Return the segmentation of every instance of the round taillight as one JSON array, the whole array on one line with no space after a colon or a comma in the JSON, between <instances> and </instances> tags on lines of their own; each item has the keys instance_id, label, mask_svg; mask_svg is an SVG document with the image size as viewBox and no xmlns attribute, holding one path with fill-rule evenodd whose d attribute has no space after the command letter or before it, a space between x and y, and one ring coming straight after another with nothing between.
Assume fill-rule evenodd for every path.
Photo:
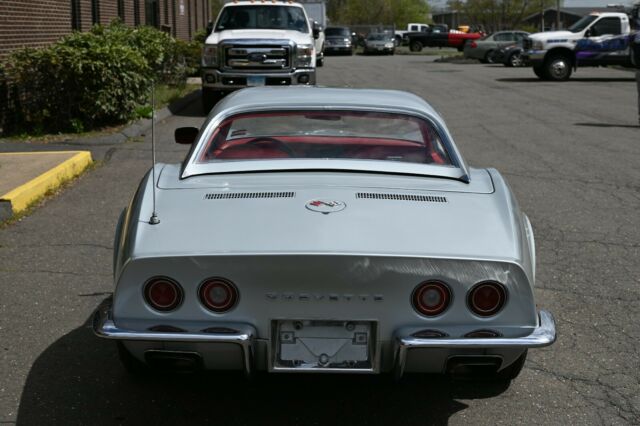
<instances>
[{"instance_id":1,"label":"round taillight","mask_svg":"<svg viewBox=\"0 0 640 426\"><path fill-rule=\"evenodd\" d=\"M480 316L491 316L497 314L503 307L506 301L507 295L505 288L502 284L495 282L483 282L475 285L468 293L468 306L474 313Z\"/></svg>"},{"instance_id":2,"label":"round taillight","mask_svg":"<svg viewBox=\"0 0 640 426\"><path fill-rule=\"evenodd\" d=\"M238 291L233 283L223 278L211 278L201 284L199 290L199 297L202 304L211 311L219 313L227 311L233 308L236 304L238 300Z\"/></svg>"},{"instance_id":3,"label":"round taillight","mask_svg":"<svg viewBox=\"0 0 640 426\"><path fill-rule=\"evenodd\" d=\"M451 299L451 291L447 285L439 281L428 281L419 285L413 292L412 300L414 308L421 314L427 316L435 316L440 314L446 310L450 303Z\"/></svg>"},{"instance_id":4,"label":"round taillight","mask_svg":"<svg viewBox=\"0 0 640 426\"><path fill-rule=\"evenodd\" d=\"M181 304L183 297L183 293L181 288L177 282L167 277L157 277L149 280L144 287L144 297L147 304L157 311L166 312L174 310Z\"/></svg>"}]
</instances>

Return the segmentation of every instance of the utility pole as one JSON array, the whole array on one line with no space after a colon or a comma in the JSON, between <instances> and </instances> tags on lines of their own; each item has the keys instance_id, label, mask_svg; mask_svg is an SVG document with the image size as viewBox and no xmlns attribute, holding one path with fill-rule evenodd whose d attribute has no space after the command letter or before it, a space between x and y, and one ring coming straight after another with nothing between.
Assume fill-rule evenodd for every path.
<instances>
[{"instance_id":1,"label":"utility pole","mask_svg":"<svg viewBox=\"0 0 640 426\"><path fill-rule=\"evenodd\" d=\"M544 27L544 15L545 11L544 6L544 0L541 0L540 4L541 8L541 32L544 32L545 28Z\"/></svg>"},{"instance_id":2,"label":"utility pole","mask_svg":"<svg viewBox=\"0 0 640 426\"><path fill-rule=\"evenodd\" d=\"M560 0L556 0L556 31L559 31L560 29Z\"/></svg>"}]
</instances>

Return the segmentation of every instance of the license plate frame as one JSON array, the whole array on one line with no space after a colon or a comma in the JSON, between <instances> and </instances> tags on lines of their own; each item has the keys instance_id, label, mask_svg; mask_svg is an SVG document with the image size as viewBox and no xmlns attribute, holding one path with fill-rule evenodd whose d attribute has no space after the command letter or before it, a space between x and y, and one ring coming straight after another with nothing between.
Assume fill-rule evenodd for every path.
<instances>
[{"instance_id":1,"label":"license plate frame","mask_svg":"<svg viewBox=\"0 0 640 426\"><path fill-rule=\"evenodd\" d=\"M272 338L270 346L270 370L276 372L280 371L303 372L330 372L373 373L378 371L377 350L377 324L373 321L327 320L292 320L286 319L272 321Z\"/></svg>"},{"instance_id":2,"label":"license plate frame","mask_svg":"<svg viewBox=\"0 0 640 426\"><path fill-rule=\"evenodd\" d=\"M265 86L266 82L266 77L264 76L247 76L247 86L253 86L251 87L261 86Z\"/></svg>"}]
</instances>

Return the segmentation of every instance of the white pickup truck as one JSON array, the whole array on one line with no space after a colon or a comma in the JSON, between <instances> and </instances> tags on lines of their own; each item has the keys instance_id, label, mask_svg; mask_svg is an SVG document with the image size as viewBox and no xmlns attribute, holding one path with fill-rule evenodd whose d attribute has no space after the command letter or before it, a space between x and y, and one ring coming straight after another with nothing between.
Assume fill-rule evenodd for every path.
<instances>
[{"instance_id":1,"label":"white pickup truck","mask_svg":"<svg viewBox=\"0 0 640 426\"><path fill-rule=\"evenodd\" d=\"M407 30L396 30L394 34L397 46L401 45L405 34L411 32L427 32L431 26L425 23L408 23L407 26Z\"/></svg>"},{"instance_id":2,"label":"white pickup truck","mask_svg":"<svg viewBox=\"0 0 640 426\"><path fill-rule=\"evenodd\" d=\"M629 16L625 13L619 12L609 12L599 13L595 12L584 17L564 31L543 32L532 34L524 42L522 58L527 63L533 66L534 73L543 80L561 81L569 79L574 68L587 66L605 66L610 65L631 66L631 56L629 46L629 42L632 32Z\"/></svg>"},{"instance_id":3,"label":"white pickup truck","mask_svg":"<svg viewBox=\"0 0 640 426\"><path fill-rule=\"evenodd\" d=\"M219 14L211 34L207 37L203 49L201 69L202 85L202 101L203 111L207 114L219 99L231 91L250 86L273 85L277 86L292 85L313 85L316 81L316 57L315 40L319 35L319 28L310 21L302 5L298 3L280 1L276 2L234 1L224 5Z\"/></svg>"}]
</instances>

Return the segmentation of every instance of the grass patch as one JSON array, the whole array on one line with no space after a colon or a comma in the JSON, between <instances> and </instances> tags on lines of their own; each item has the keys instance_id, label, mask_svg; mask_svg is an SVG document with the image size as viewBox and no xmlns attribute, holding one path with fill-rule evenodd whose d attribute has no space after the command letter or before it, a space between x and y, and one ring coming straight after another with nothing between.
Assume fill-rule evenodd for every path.
<instances>
[{"instance_id":1,"label":"grass patch","mask_svg":"<svg viewBox=\"0 0 640 426\"><path fill-rule=\"evenodd\" d=\"M155 95L155 100L156 110L163 108L175 101L191 93L196 90L200 89L200 85L194 84L184 84L186 85L175 87L177 86L160 85L156 86ZM149 101L149 104L142 105L136 108L136 116L139 118L151 118L151 105Z\"/></svg>"}]
</instances>

